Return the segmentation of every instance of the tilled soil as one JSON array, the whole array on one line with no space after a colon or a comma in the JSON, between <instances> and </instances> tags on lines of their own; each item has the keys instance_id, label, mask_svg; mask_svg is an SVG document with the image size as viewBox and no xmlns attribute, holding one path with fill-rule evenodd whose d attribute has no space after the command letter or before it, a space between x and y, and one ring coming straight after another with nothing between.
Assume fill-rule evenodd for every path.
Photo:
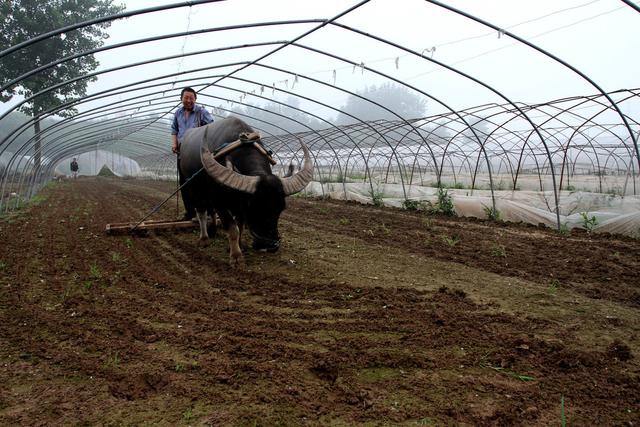
<instances>
[{"instance_id":1,"label":"tilled soil","mask_svg":"<svg viewBox=\"0 0 640 427\"><path fill-rule=\"evenodd\" d=\"M564 417L569 425L637 425L640 421L640 277L640 241L575 231L568 237L544 228L447 217L341 202L291 197L280 222L283 245L276 255L247 251L245 268L229 268L226 237L223 231L205 247L199 246L196 232L159 232L141 236L106 236L105 224L139 220L173 191L171 182L84 178L50 185L38 203L1 219L0 233L0 425L560 425ZM153 218L176 218L176 200L167 203Z\"/></svg>"}]
</instances>

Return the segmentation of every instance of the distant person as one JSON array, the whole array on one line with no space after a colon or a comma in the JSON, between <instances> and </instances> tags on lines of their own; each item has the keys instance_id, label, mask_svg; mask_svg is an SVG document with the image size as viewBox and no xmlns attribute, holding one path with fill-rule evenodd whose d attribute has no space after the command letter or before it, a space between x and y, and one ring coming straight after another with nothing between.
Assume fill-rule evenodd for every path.
<instances>
[{"instance_id":1,"label":"distant person","mask_svg":"<svg viewBox=\"0 0 640 427\"><path fill-rule=\"evenodd\" d=\"M199 127L213 122L213 117L205 108L195 103L197 96L195 90L190 87L185 87L181 92L181 98L182 106L175 113L172 125L172 149L173 153L177 154L179 159L180 145L187 129ZM182 220L191 220L196 214L193 204L186 193L183 187L182 194L185 210L185 214ZM180 185L183 185L185 181L188 177L184 177L178 167Z\"/></svg>"},{"instance_id":2,"label":"distant person","mask_svg":"<svg viewBox=\"0 0 640 427\"><path fill-rule=\"evenodd\" d=\"M79 170L79 166L77 161L74 157L70 164L70 168L72 176L73 179L77 178L78 172Z\"/></svg>"}]
</instances>

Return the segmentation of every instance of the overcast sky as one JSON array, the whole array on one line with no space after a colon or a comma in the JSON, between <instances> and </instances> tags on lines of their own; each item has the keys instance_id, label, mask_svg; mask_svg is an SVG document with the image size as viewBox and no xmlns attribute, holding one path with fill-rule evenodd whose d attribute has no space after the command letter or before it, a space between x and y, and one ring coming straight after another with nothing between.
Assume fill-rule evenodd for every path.
<instances>
[{"instance_id":1,"label":"overcast sky","mask_svg":"<svg viewBox=\"0 0 640 427\"><path fill-rule=\"evenodd\" d=\"M371 0L337 21L445 63L489 85L513 101L533 103L569 96L598 93L596 89L571 71L532 49L496 31L422 0ZM619 0L482 0L445 0L447 4L506 29L543 48L580 70L607 91L640 87L640 49L640 14ZM209 104L230 107L232 101L260 103L251 93L284 100L288 97L277 89L286 89L332 106L343 105L348 94L332 87L353 91L384 83L388 79L321 54L294 47L289 47L262 60L260 64L283 69L290 73L254 66L233 75L256 83L227 78L219 83L232 89L206 89ZM489 89L405 51L334 26L327 26L300 40L301 44L345 58L407 83L457 109L485 103L506 101ZM113 22L107 45L166 34L263 22L331 18L359 2L351 0L298 1L231 0L149 14ZM101 70L158 57L253 43L290 40L315 27L315 23L217 31L122 48L97 55ZM144 79L157 79L170 73L187 72L180 76L165 77L164 81L175 82L175 87L216 81L217 77L236 70L239 66L223 66L235 62L253 61L275 49L276 45L242 48L172 60L103 75L89 87L89 94ZM130 0L125 2L128 10L175 3L175 0ZM323 116L333 116L336 112L303 99L303 107ZM429 99L429 113L439 113L444 107ZM188 71L213 66L223 67L197 72ZM319 80L312 83L303 76ZM169 82L163 89L171 89Z\"/></svg>"},{"instance_id":2,"label":"overcast sky","mask_svg":"<svg viewBox=\"0 0 640 427\"><path fill-rule=\"evenodd\" d=\"M337 21L415 51L426 54L485 82L515 101L540 102L566 96L596 93L596 89L572 72L539 53L489 28L421 0L371 0ZM447 4L504 28L543 48L577 68L607 90L639 87L640 15L619 0L514 1L510 0L448 0ZM317 31L299 42L376 69L444 100L457 108L499 100L491 91L406 52L335 27L328 27ZM250 23L332 17L358 2L341 0L320 2L235 0L152 14L115 22L110 30L112 43L169 33ZM102 67L154 57L211 48L294 38L318 24L310 24L228 31L185 37L120 50L99 56ZM290 47L260 62L352 90L387 81L374 74L317 54ZM136 79L237 61L252 61L275 47L242 49L166 62L112 77L120 81L129 77ZM256 67L239 73L243 77L281 88L291 87L296 77ZM345 95L299 79L294 90L334 104L344 100ZM130 0L127 4L128 9L138 9L172 2L162 1ZM112 86L114 80L104 76L94 89ZM229 72L234 68L226 68L192 75L203 76ZM256 91L256 86L234 82L233 86ZM268 95L279 95L273 89Z\"/></svg>"}]
</instances>

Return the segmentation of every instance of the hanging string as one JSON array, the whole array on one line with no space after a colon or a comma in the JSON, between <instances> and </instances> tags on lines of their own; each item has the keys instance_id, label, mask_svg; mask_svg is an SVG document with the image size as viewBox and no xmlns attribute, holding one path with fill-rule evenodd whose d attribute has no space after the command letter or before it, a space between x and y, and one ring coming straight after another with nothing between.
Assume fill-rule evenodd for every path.
<instances>
[{"instance_id":1,"label":"hanging string","mask_svg":"<svg viewBox=\"0 0 640 427\"><path fill-rule=\"evenodd\" d=\"M184 57L186 46L188 40L188 36L185 36L183 42L181 49L181 56L178 62L177 71L181 72L184 62ZM189 6L189 12L187 18L187 24L186 31L184 32L189 32L191 24L191 21L193 10L192 6ZM178 76L175 76L172 85L175 85L175 82L178 78Z\"/></svg>"},{"instance_id":2,"label":"hanging string","mask_svg":"<svg viewBox=\"0 0 640 427\"><path fill-rule=\"evenodd\" d=\"M425 52L429 52L431 53L430 57L433 58L434 54L435 50L436 52L436 47L434 46L430 47L432 48L427 48L422 50L421 56L425 56L424 55Z\"/></svg>"}]
</instances>

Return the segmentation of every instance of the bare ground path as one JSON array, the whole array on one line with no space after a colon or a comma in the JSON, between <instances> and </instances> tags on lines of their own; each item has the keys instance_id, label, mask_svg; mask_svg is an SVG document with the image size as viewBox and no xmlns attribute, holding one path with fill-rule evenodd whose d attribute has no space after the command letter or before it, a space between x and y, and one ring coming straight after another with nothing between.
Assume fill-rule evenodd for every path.
<instances>
[{"instance_id":1,"label":"bare ground path","mask_svg":"<svg viewBox=\"0 0 640 427\"><path fill-rule=\"evenodd\" d=\"M229 269L223 232L207 249L198 247L195 233L156 233L145 237L105 236L106 223L138 220L172 191L172 183L96 178L54 184L46 189L41 203L0 219L0 425L514 425L560 425L561 399L571 425L637 425L640 421L640 277L640 242L632 239L576 233L568 237L537 227L427 216L423 214L340 202L291 198L281 221L282 249L274 255L248 252L245 270ZM170 202L157 217L174 218L175 202Z\"/></svg>"}]
</instances>

